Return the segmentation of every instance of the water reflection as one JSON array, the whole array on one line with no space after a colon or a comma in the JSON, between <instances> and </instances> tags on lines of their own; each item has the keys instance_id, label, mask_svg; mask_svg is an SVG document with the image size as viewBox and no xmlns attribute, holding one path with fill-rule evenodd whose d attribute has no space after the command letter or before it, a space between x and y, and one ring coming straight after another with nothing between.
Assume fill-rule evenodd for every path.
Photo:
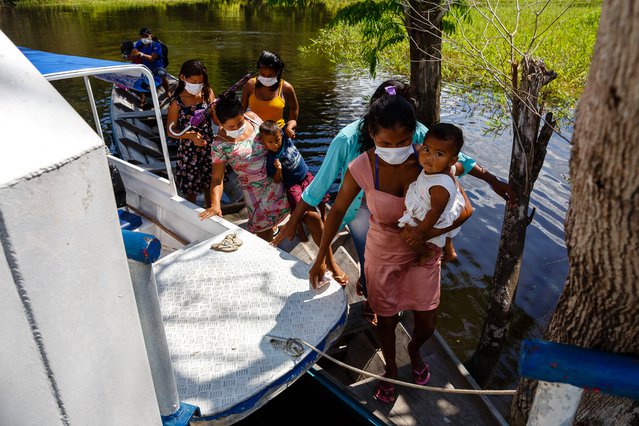
<instances>
[{"instance_id":1,"label":"water reflection","mask_svg":"<svg viewBox=\"0 0 639 426\"><path fill-rule=\"evenodd\" d=\"M211 3L207 4L141 8L133 10L101 9L82 10L53 8L29 10L0 6L0 27L16 44L42 50L114 60L119 60L119 42L136 37L139 27L147 26L169 46L170 72L176 73L183 61L197 56L208 66L212 85L218 94L255 66L255 62L263 48L278 52L286 63L285 78L295 86L300 105L300 114L297 143L313 172L317 171L331 140L343 126L360 117L364 110L367 98L382 79L352 78L339 72L335 65L320 57L298 55L298 47L307 43L330 18L331 12L323 7L311 6L301 11L261 6ZM570 145L555 135L549 143L545 164L536 183L531 203L537 210L534 221L529 228L516 301L518 306L513 331L498 371L499 380L511 386L515 384L518 343L525 334L540 335L561 291L568 267L563 228L570 190L567 180ZM442 269L442 300L439 329L462 359L466 359L476 346L487 302L486 292L493 270L499 241L504 203L487 185L471 177L466 177L461 180L475 206L475 214L463 227L455 241L460 257L459 265L448 265ZM460 125L464 130L466 142L465 151L497 176L507 177L512 136L507 132L497 137L483 135L488 121L487 115L475 111L458 96L444 89L442 97L442 120ZM88 121L92 119L82 80L55 83L56 87ZM94 91L105 132L109 133L108 107L109 85L94 81Z\"/></svg>"}]
</instances>

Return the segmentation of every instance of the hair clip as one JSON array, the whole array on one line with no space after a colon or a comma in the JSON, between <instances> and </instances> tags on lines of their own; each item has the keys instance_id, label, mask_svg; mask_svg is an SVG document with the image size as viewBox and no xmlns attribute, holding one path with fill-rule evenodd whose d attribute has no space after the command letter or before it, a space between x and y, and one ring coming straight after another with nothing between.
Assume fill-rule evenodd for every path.
<instances>
[{"instance_id":1,"label":"hair clip","mask_svg":"<svg viewBox=\"0 0 639 426\"><path fill-rule=\"evenodd\" d=\"M395 86L389 85L391 86L386 86L385 89L386 93L392 96L395 96L396 94L396 90Z\"/></svg>"}]
</instances>

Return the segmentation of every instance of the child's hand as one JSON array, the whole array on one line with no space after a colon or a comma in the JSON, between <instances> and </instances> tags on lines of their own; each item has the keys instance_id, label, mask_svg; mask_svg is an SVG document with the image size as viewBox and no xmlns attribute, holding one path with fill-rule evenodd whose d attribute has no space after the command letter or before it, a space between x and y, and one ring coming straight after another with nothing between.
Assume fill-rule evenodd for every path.
<instances>
[{"instance_id":1,"label":"child's hand","mask_svg":"<svg viewBox=\"0 0 639 426\"><path fill-rule=\"evenodd\" d=\"M291 222L290 221L282 227L278 233L270 243L273 246L278 246L285 238L291 241L295 235L295 226L291 226Z\"/></svg>"},{"instance_id":2,"label":"child's hand","mask_svg":"<svg viewBox=\"0 0 639 426\"><path fill-rule=\"evenodd\" d=\"M191 141L198 147L202 147L206 145L206 141L204 140L200 132L193 132L190 136Z\"/></svg>"},{"instance_id":3,"label":"child's hand","mask_svg":"<svg viewBox=\"0 0 639 426\"><path fill-rule=\"evenodd\" d=\"M281 161L280 163L279 159L275 159L274 163L274 167L278 170L281 170L282 168Z\"/></svg>"}]
</instances>

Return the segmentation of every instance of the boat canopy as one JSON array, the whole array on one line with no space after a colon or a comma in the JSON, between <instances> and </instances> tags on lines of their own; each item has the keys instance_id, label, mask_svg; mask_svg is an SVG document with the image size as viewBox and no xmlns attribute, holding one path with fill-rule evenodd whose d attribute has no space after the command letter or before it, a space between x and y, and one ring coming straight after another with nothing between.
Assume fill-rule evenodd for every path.
<instances>
[{"instance_id":1,"label":"boat canopy","mask_svg":"<svg viewBox=\"0 0 639 426\"><path fill-rule=\"evenodd\" d=\"M141 74L140 65L123 62L67 55L36 50L24 47L19 47L20 50L47 80L57 80L89 75L111 83L116 84L132 89L139 89Z\"/></svg>"},{"instance_id":2,"label":"boat canopy","mask_svg":"<svg viewBox=\"0 0 639 426\"><path fill-rule=\"evenodd\" d=\"M97 132L104 141L104 135L101 128L101 123L89 78L94 77L108 82L125 89L132 89L138 91L150 92L153 101L154 113L156 119L166 167L173 195L177 195L177 190L171 168L161 110L157 92L157 88L161 82L160 78L155 78L149 69L145 65L59 54L36 50L23 47L17 47L45 78L49 81L83 77ZM155 83L150 85L151 80Z\"/></svg>"}]
</instances>

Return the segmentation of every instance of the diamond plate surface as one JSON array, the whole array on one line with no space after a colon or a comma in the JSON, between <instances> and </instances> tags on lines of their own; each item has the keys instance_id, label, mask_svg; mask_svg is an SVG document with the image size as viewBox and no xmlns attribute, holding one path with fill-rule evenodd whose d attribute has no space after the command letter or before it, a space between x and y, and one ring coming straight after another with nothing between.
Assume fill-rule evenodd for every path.
<instances>
[{"instance_id":1,"label":"diamond plate surface","mask_svg":"<svg viewBox=\"0 0 639 426\"><path fill-rule=\"evenodd\" d=\"M295 365L295 361L279 350L273 348L264 336L299 337L316 346L335 327L347 307L346 297L340 286L333 282L321 294L309 289L308 266L287 253L269 246L253 235L244 232L238 234L245 242L237 251L229 253L219 252L210 249L211 243L222 240L223 235L170 255L155 264L154 270L165 328L180 400L200 407L203 416L210 416L228 410L256 394L275 380L287 374ZM308 350L298 359L302 359L308 354Z\"/></svg>"}]
</instances>

